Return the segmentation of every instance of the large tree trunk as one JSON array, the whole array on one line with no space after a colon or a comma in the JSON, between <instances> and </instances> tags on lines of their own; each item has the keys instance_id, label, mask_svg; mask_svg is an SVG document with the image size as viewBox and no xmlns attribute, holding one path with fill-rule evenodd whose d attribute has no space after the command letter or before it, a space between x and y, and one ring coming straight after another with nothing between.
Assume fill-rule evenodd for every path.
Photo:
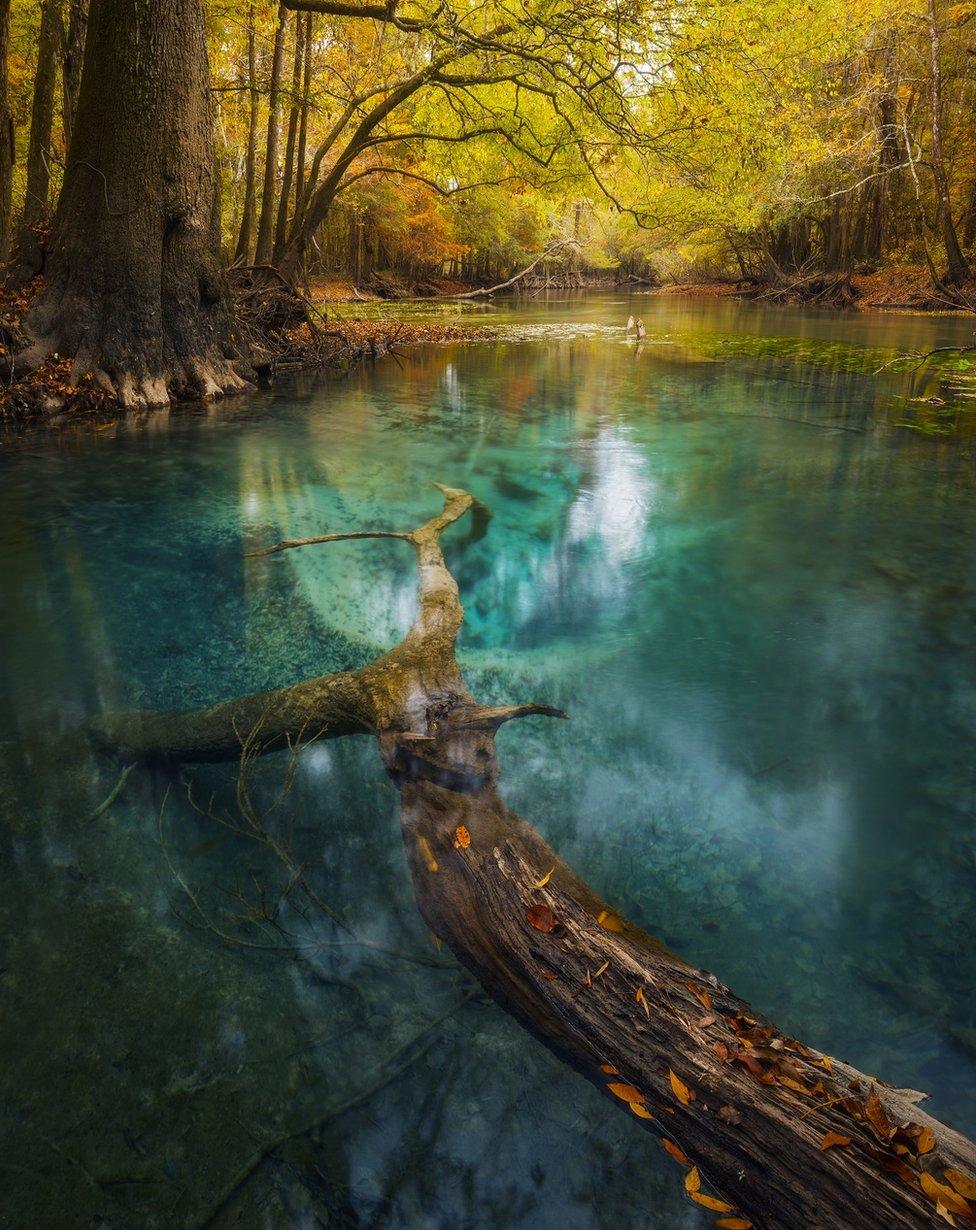
<instances>
[{"instance_id":1,"label":"large tree trunk","mask_svg":"<svg viewBox=\"0 0 976 1230\"><path fill-rule=\"evenodd\" d=\"M160 406L174 397L209 397L242 389L250 372L245 350L238 340L220 264L216 202L218 193L201 0L94 0L76 122L47 262L45 290L26 322L34 346L18 361L25 368L54 352L74 358L74 378L89 372L127 407Z\"/></svg>"},{"instance_id":2,"label":"large tree trunk","mask_svg":"<svg viewBox=\"0 0 976 1230\"><path fill-rule=\"evenodd\" d=\"M0 262L5 261L9 254L11 230L12 174L14 158L14 131L9 102L8 65L10 0L0 0Z\"/></svg>"},{"instance_id":3,"label":"large tree trunk","mask_svg":"<svg viewBox=\"0 0 976 1230\"><path fill-rule=\"evenodd\" d=\"M50 178L50 164L58 54L61 38L60 0L43 0L42 4L27 160L27 174L24 206L18 230L16 262L11 280L19 284L28 281L41 271L43 264L43 244L38 228L48 219Z\"/></svg>"},{"instance_id":4,"label":"large tree trunk","mask_svg":"<svg viewBox=\"0 0 976 1230\"><path fill-rule=\"evenodd\" d=\"M441 555L440 534L471 509L485 514L464 491L444 488L444 512L411 532L337 534L286 543L261 554L349 538L394 537L413 545L419 566L419 615L402 644L359 670L232 702L195 715L125 715L97 726L97 740L130 758L227 759L240 755L243 738L252 752L296 740L368 731L376 733L383 762L400 791L403 834L420 911L431 928L492 995L532 1033L665 1141L667 1150L687 1169L686 1186L693 1199L728 1218L726 1226L790 1230L868 1230L944 1226L939 1208L970 1225L971 1205L963 1195L976 1172L976 1146L915 1107L921 1096L894 1089L782 1034L714 977L673 954L602 901L528 823L508 810L499 797L495 731L503 722L532 713L565 716L543 705L485 708L467 692L456 661L455 642L463 617L458 588Z\"/></svg>"},{"instance_id":5,"label":"large tree trunk","mask_svg":"<svg viewBox=\"0 0 976 1230\"><path fill-rule=\"evenodd\" d=\"M82 75L88 16L88 0L69 0L69 18L62 51L62 125L65 151L69 148L78 102Z\"/></svg>"}]
</instances>

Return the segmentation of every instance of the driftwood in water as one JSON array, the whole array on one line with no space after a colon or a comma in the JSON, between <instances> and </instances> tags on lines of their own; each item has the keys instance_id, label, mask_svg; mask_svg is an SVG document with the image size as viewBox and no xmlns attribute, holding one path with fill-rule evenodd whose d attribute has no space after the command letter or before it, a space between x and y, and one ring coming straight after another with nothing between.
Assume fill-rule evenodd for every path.
<instances>
[{"instance_id":1,"label":"driftwood in water","mask_svg":"<svg viewBox=\"0 0 976 1230\"><path fill-rule=\"evenodd\" d=\"M893 1088L780 1033L713 976L685 962L603 902L526 821L509 811L499 797L494 733L502 722L530 713L565 716L544 705L485 708L465 688L454 653L463 614L458 589L441 553L441 532L477 505L464 491L444 488L444 511L413 532L337 534L279 544L263 554L347 538L394 537L413 545L419 564L419 615L402 644L365 667L185 715L129 715L100 725L98 739L129 756L205 760L237 758L243 740L257 725L270 746L303 737L372 732L400 796L403 835L421 915L494 998L532 1033L656 1135L685 1170L685 1188L732 1227L840 1230L973 1224L974 1143L917 1109L918 1094Z\"/></svg>"}]
</instances>

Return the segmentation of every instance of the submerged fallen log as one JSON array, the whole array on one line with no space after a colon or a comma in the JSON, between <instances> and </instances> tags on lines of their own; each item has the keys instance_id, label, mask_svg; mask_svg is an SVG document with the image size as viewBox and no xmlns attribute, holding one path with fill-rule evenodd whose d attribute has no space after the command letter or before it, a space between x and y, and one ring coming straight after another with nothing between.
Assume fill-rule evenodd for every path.
<instances>
[{"instance_id":1,"label":"submerged fallen log","mask_svg":"<svg viewBox=\"0 0 976 1230\"><path fill-rule=\"evenodd\" d=\"M187 714L127 715L100 723L98 741L128 757L210 760L235 758L256 729L266 748L307 738L371 732L400 794L402 829L420 913L491 995L541 1041L654 1133L683 1169L689 1198L715 1212L726 1230L765 1227L775 1230L878 1230L976 1223L976 1145L916 1107L923 1095L894 1088L781 1033L713 976L679 958L600 899L527 822L507 809L499 795L494 733L503 722L526 715L566 716L544 704L486 708L466 690L454 653L464 608L440 547L441 533L478 505L467 492L443 487L444 510L416 530L335 534L278 544L261 555L351 538L393 537L413 546L419 566L419 615L402 643L368 666Z\"/></svg>"}]
</instances>

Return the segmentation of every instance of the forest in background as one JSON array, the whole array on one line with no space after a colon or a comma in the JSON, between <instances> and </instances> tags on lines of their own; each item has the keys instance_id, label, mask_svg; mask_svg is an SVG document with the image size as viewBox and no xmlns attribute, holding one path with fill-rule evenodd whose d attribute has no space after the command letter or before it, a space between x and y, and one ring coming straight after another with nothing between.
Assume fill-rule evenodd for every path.
<instances>
[{"instance_id":1,"label":"forest in background","mask_svg":"<svg viewBox=\"0 0 976 1230\"><path fill-rule=\"evenodd\" d=\"M285 5L208 0L205 10L220 181L220 239L224 260L351 282L384 294L437 289L439 278L473 285L501 281L555 243L564 277L744 280L777 295L798 292L840 303L850 298L850 275L907 269L910 289L927 280L935 303L967 303L976 242L976 158L973 151L976 3L817 0L799 7L755 0L658 4L653 0L537 5L507 22L504 4L417 3L402 7L307 0L299 11ZM58 198L77 104L86 32L87 0L7 0L0 4L0 38L8 41L0 108L9 112L10 142L0 144L0 243L25 278L41 269L40 247Z\"/></svg>"}]
</instances>

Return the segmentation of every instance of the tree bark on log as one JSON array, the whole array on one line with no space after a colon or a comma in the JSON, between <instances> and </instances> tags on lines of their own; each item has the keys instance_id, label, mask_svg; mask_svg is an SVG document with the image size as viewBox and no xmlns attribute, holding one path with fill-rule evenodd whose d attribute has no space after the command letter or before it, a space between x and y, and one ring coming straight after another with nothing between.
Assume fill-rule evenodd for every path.
<instances>
[{"instance_id":1,"label":"tree bark on log","mask_svg":"<svg viewBox=\"0 0 976 1230\"><path fill-rule=\"evenodd\" d=\"M402 833L421 915L493 997L530 1032L656 1135L685 1170L685 1186L692 1199L720 1215L719 1225L787 1230L873 1230L972 1224L976 1145L916 1108L921 1095L891 1087L781 1033L714 976L688 963L611 908L563 861L530 824L507 809L499 795L495 731L509 719L534 714L567 716L545 705L482 707L465 688L454 646L464 616L457 585L443 558L442 531L477 506L469 493L444 487L444 511L413 531L341 533L281 543L258 556L350 538L393 537L413 545L419 568L419 614L403 643L366 667L184 715L124 715L97 724L96 739L127 758L232 759L252 732L261 748L304 738L370 732L377 736L381 757L400 794Z\"/></svg>"}]
</instances>

